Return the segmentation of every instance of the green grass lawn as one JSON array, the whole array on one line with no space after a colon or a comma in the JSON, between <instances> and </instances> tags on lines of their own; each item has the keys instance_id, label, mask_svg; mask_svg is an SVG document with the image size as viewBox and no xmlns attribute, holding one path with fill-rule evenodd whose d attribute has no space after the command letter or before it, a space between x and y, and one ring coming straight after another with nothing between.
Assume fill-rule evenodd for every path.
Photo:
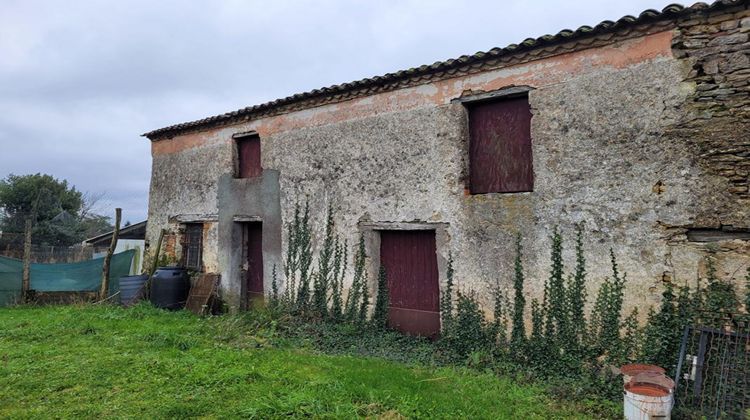
<instances>
[{"instance_id":1,"label":"green grass lawn","mask_svg":"<svg viewBox=\"0 0 750 420\"><path fill-rule=\"evenodd\" d=\"M358 417L387 418L581 418L575 407L552 401L534 386L516 385L508 379L464 369L417 367L377 358L323 355L268 339L269 330L255 327L240 316L199 318L185 312L169 313L141 305L130 309L88 306L0 308L0 418L89 418L110 417L155 418L263 418L294 417L349 418Z\"/></svg>"}]
</instances>

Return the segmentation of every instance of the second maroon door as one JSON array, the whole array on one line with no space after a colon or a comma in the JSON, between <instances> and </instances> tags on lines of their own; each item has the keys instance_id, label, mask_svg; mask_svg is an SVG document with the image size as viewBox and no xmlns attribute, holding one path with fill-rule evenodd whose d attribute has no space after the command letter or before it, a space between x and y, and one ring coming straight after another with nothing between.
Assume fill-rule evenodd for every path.
<instances>
[{"instance_id":1,"label":"second maroon door","mask_svg":"<svg viewBox=\"0 0 750 420\"><path fill-rule=\"evenodd\" d=\"M264 296L263 277L262 229L262 223L258 222L245 223L246 252L247 258L247 271L246 275L248 300L251 304L256 301L262 300Z\"/></svg>"},{"instance_id":2,"label":"second maroon door","mask_svg":"<svg viewBox=\"0 0 750 420\"><path fill-rule=\"evenodd\" d=\"M390 305L389 310L389 325L393 328L406 333L431 337L437 335L440 330L438 271L437 264L435 234L434 230L418 230L414 231L381 231L380 258L388 279Z\"/></svg>"}]
</instances>

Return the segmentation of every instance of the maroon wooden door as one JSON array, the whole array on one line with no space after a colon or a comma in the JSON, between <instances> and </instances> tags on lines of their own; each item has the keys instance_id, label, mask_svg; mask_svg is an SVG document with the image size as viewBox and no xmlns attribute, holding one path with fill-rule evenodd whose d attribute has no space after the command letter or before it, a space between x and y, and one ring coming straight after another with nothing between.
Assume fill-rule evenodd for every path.
<instances>
[{"instance_id":1,"label":"maroon wooden door","mask_svg":"<svg viewBox=\"0 0 750 420\"><path fill-rule=\"evenodd\" d=\"M470 189L472 194L533 191L533 181L532 152L530 129L531 119L528 97L509 99L472 105L469 109L470 141Z\"/></svg>"},{"instance_id":2,"label":"maroon wooden door","mask_svg":"<svg viewBox=\"0 0 750 420\"><path fill-rule=\"evenodd\" d=\"M380 252L381 264L385 268L388 281L390 302L389 315L389 325L393 328L406 333L431 337L437 335L440 330L438 271L436 255L435 232L431 230L421 230L419 231L381 231L381 241Z\"/></svg>"},{"instance_id":3,"label":"maroon wooden door","mask_svg":"<svg viewBox=\"0 0 750 420\"><path fill-rule=\"evenodd\" d=\"M260 138L257 136L252 136L250 137L243 137L236 140L238 159L238 178L245 178L260 176L262 172L261 163L261 159Z\"/></svg>"},{"instance_id":4,"label":"maroon wooden door","mask_svg":"<svg viewBox=\"0 0 750 420\"><path fill-rule=\"evenodd\" d=\"M262 233L262 223L258 222L245 223L246 252L247 258L246 286L248 302L251 305L263 300L264 296L263 275Z\"/></svg>"}]
</instances>

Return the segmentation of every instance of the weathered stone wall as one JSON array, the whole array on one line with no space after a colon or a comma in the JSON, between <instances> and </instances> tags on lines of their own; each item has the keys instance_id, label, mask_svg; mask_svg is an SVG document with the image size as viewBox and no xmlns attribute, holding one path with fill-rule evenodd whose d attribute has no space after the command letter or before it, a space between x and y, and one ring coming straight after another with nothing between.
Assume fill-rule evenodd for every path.
<instances>
[{"instance_id":1,"label":"weathered stone wall","mask_svg":"<svg viewBox=\"0 0 750 420\"><path fill-rule=\"evenodd\" d=\"M351 244L374 223L433 224L439 227L438 249L441 277L444 282L444 260L453 253L459 288L476 290L487 301L496 282L508 289L511 284L514 236L522 234L530 295L539 297L549 269L549 234L558 225L567 240L565 259L569 268L573 263L571 240L575 224L586 221L586 250L589 263L590 297L610 272L608 251L611 246L628 276L626 306L656 304L664 281L693 281L700 275L704 258L710 252L718 255L720 275L739 278L738 269L750 262L748 241L730 240L707 244L688 241L689 229L731 224L734 228L750 228L747 204L740 179L746 160L712 160L705 155L719 137L740 146L743 133L726 129L720 137L713 130L715 118L702 108L709 91L694 66L707 63L694 60L697 49L682 53L686 29L702 26L682 21L678 29L618 41L611 44L390 92L153 142L154 159L148 236L153 244L159 229L179 215L217 214L217 183L220 175L232 173L232 134L256 129L262 140L262 167L278 172L281 221L289 222L296 201L309 199L318 244L322 236L326 207L334 206L338 230ZM450 101L468 94L498 89L512 85L530 85L535 189L533 193L469 195L465 192L467 176L467 120L464 106ZM731 109L717 117L726 118L726 127L740 127L736 107L748 108L727 92L720 92L710 97ZM208 236L206 269L221 271L217 241ZM724 24L727 38L745 33L740 24ZM731 162L733 174L716 166L716 162ZM225 290L239 290L231 284L240 279L223 279ZM242 214L242 201L233 203L233 209ZM282 249L287 244L282 232L272 232L282 238ZM747 82L732 81L739 91ZM731 79L746 73L736 68Z\"/></svg>"},{"instance_id":2,"label":"weathered stone wall","mask_svg":"<svg viewBox=\"0 0 750 420\"><path fill-rule=\"evenodd\" d=\"M725 178L729 181L727 192L745 200L750 199L748 188L748 176L750 172L750 54L750 10L740 9L733 13L727 13L717 16L697 16L679 23L679 31L673 42L674 55L684 60L692 67L686 81L694 86L694 93L682 104L680 121L674 127L670 135L689 143L694 147L696 159L708 172Z\"/></svg>"},{"instance_id":3,"label":"weathered stone wall","mask_svg":"<svg viewBox=\"0 0 750 420\"><path fill-rule=\"evenodd\" d=\"M750 11L746 2L721 14L698 13L678 22L672 43L673 55L686 65L687 71L683 83L688 94L685 100L677 107L678 120L666 127L663 138L673 144L683 144L689 153L685 163L699 171L704 188L685 191L672 199L684 202L692 208L690 217L660 220L660 227L670 251L666 256L668 263L673 269L665 273L664 279L682 281L705 275L706 267L703 256L710 255L717 259L720 275L734 280L739 284L749 263L750 242L745 239L750 228L750 91ZM715 232L709 242L693 242L689 240L691 230L702 229ZM669 192L670 186L665 184L658 187L659 192Z\"/></svg>"},{"instance_id":4,"label":"weathered stone wall","mask_svg":"<svg viewBox=\"0 0 750 420\"><path fill-rule=\"evenodd\" d=\"M675 56L685 60L691 67L687 82L693 85L695 91L681 107L681 117L670 135L679 137L694 145L698 161L708 172L726 178L728 182L728 192L744 200L750 199L749 182L750 164L750 12L744 7L717 16L697 15L679 22L678 34L672 43Z\"/></svg>"},{"instance_id":5,"label":"weathered stone wall","mask_svg":"<svg viewBox=\"0 0 750 420\"><path fill-rule=\"evenodd\" d=\"M187 222L204 222L204 244L203 261L206 272L219 272L217 240L218 236L217 183L220 175L232 169L232 149L222 144L212 144L204 147L183 150L179 153L152 153L153 160L149 201L149 211L147 229L147 239L150 247L156 245L161 229L167 229L164 239L163 252L175 261L181 259L181 224ZM153 250L149 250L150 258L153 254ZM165 141L179 142L179 139Z\"/></svg>"}]
</instances>

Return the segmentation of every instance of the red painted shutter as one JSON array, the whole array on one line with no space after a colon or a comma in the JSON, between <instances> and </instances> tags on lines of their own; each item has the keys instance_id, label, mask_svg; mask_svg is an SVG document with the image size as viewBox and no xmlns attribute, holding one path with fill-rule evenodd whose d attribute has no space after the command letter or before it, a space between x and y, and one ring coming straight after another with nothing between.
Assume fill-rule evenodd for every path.
<instances>
[{"instance_id":1,"label":"red painted shutter","mask_svg":"<svg viewBox=\"0 0 750 420\"><path fill-rule=\"evenodd\" d=\"M435 232L430 230L422 231L381 231L381 239L380 258L387 275L390 295L389 324L394 328L407 333L426 336L436 336L440 330L438 273L436 251Z\"/></svg>"},{"instance_id":2,"label":"red painted shutter","mask_svg":"<svg viewBox=\"0 0 750 420\"><path fill-rule=\"evenodd\" d=\"M263 264L262 241L262 223L258 222L246 223L247 251L248 264L247 279L247 289L250 299L263 298L264 287L263 282Z\"/></svg>"},{"instance_id":3,"label":"red painted shutter","mask_svg":"<svg viewBox=\"0 0 750 420\"><path fill-rule=\"evenodd\" d=\"M261 163L261 157L260 138L256 136L251 137L244 137L236 140L238 156L238 178L245 178L260 176L262 172Z\"/></svg>"},{"instance_id":4,"label":"red painted shutter","mask_svg":"<svg viewBox=\"0 0 750 420\"><path fill-rule=\"evenodd\" d=\"M469 107L470 142L470 189L472 194L500 192L521 192L533 190L533 177L532 154L530 130L531 114L527 96L491 102L474 104Z\"/></svg>"}]
</instances>

